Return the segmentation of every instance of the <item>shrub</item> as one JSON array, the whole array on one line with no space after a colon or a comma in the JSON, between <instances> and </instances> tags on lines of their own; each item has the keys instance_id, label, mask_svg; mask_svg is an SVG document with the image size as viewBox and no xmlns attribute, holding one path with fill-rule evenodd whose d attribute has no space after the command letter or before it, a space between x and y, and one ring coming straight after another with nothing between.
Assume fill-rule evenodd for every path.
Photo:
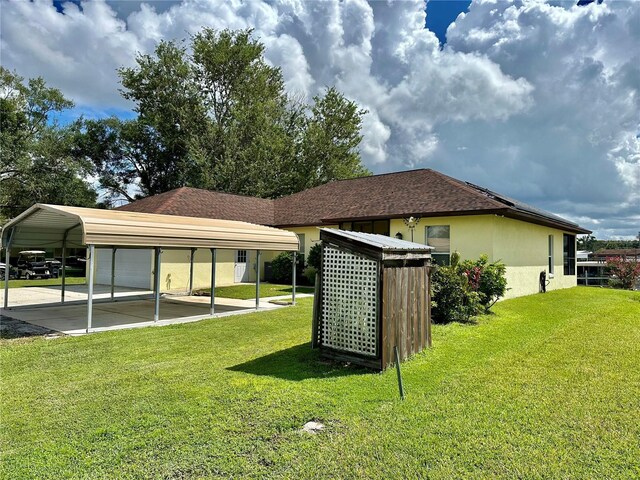
<instances>
[{"instance_id":1,"label":"shrub","mask_svg":"<svg viewBox=\"0 0 640 480\"><path fill-rule=\"evenodd\" d=\"M292 283L292 252L283 252L273 259L271 263L272 277L273 282L287 284ZM302 260L299 254L296 261L297 263L297 278L299 277L299 273L302 269L303 265Z\"/></svg>"},{"instance_id":2,"label":"shrub","mask_svg":"<svg viewBox=\"0 0 640 480\"><path fill-rule=\"evenodd\" d=\"M495 302L505 294L507 285L505 276L506 266L501 262L488 263L488 255L482 255L477 261L467 260L461 263L459 254L455 251L451 256L451 265L437 267L432 276L432 316L434 322L468 321L470 317L489 311Z\"/></svg>"},{"instance_id":3,"label":"shrub","mask_svg":"<svg viewBox=\"0 0 640 480\"><path fill-rule=\"evenodd\" d=\"M621 257L606 257L606 264L613 277L608 281L613 288L633 289L640 279L640 263L636 260L626 260Z\"/></svg>"},{"instance_id":4,"label":"shrub","mask_svg":"<svg viewBox=\"0 0 640 480\"><path fill-rule=\"evenodd\" d=\"M307 265L316 269L316 271L320 270L321 264L320 266L321 260L321 243L314 243L310 249L307 260Z\"/></svg>"},{"instance_id":5,"label":"shrub","mask_svg":"<svg viewBox=\"0 0 640 480\"><path fill-rule=\"evenodd\" d=\"M438 266L432 275L432 318L435 323L441 323L455 321L467 321L472 317L482 312L482 306L479 293L472 288L468 279L463 273L459 264L459 254L455 251L451 256L451 266Z\"/></svg>"},{"instance_id":6,"label":"shrub","mask_svg":"<svg viewBox=\"0 0 640 480\"><path fill-rule=\"evenodd\" d=\"M317 270L314 266L307 266L304 270L303 275L306 279L309 284L313 286L315 283L316 276Z\"/></svg>"},{"instance_id":7,"label":"shrub","mask_svg":"<svg viewBox=\"0 0 640 480\"><path fill-rule=\"evenodd\" d=\"M460 269L467 278L471 289L479 293L481 303L486 311L489 311L492 306L506 293L507 288L507 284L505 276L506 272L506 266L500 261L488 263L488 256L485 254L475 261L467 260L460 264Z\"/></svg>"}]
</instances>

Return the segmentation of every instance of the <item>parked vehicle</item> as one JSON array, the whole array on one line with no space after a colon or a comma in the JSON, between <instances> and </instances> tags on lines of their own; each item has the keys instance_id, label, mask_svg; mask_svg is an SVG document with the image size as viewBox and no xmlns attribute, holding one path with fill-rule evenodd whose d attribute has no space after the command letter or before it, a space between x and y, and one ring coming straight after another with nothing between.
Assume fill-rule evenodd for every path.
<instances>
[{"instance_id":1,"label":"parked vehicle","mask_svg":"<svg viewBox=\"0 0 640 480\"><path fill-rule=\"evenodd\" d=\"M50 258L52 259L45 259L45 262L51 274L52 278L57 278L59 277L62 266L61 262L56 259Z\"/></svg>"},{"instance_id":2,"label":"parked vehicle","mask_svg":"<svg viewBox=\"0 0 640 480\"><path fill-rule=\"evenodd\" d=\"M0 263L0 282L2 282L5 280L6 264L1 262ZM9 267L9 279L16 279L17 277L17 271L15 267L11 265Z\"/></svg>"},{"instance_id":3,"label":"parked vehicle","mask_svg":"<svg viewBox=\"0 0 640 480\"><path fill-rule=\"evenodd\" d=\"M25 251L19 252L17 263L18 278L24 278L28 280L35 278L50 278L51 273L45 259L45 251L32 250L30 251Z\"/></svg>"}]
</instances>

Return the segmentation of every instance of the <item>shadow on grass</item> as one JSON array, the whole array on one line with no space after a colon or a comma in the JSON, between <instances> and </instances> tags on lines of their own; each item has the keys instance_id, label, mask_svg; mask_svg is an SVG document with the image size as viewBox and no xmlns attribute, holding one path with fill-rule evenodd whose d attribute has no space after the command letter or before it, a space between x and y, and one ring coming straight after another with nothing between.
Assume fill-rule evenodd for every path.
<instances>
[{"instance_id":1,"label":"shadow on grass","mask_svg":"<svg viewBox=\"0 0 640 480\"><path fill-rule=\"evenodd\" d=\"M315 290L314 291L314 287L306 286L296 286L296 292L297 294L302 293L306 293L313 294ZM277 292L276 292L278 295L291 294L293 289L292 287L282 287L284 288L279 288Z\"/></svg>"},{"instance_id":2,"label":"shadow on grass","mask_svg":"<svg viewBox=\"0 0 640 480\"><path fill-rule=\"evenodd\" d=\"M312 351L310 343L305 343L266 355L262 357L227 368L228 370L256 375L273 377L287 380L300 381L313 378L329 378L370 373L374 371L348 364L328 361L320 358L318 349Z\"/></svg>"}]
</instances>

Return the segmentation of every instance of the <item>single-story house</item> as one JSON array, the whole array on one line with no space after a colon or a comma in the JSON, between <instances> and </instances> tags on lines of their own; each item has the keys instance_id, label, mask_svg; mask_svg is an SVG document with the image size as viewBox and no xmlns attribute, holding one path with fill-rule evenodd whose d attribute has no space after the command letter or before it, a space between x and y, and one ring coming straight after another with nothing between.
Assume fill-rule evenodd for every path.
<instances>
[{"instance_id":1,"label":"single-story house","mask_svg":"<svg viewBox=\"0 0 640 480\"><path fill-rule=\"evenodd\" d=\"M319 227L377 233L428 244L434 248L433 257L437 263L448 263L451 252L458 251L463 259L474 259L486 253L490 261L501 260L507 265L508 298L539 292L540 272L546 271L548 290L576 286L576 234L592 233L570 221L468 182L464 182L430 169L420 169L331 182L277 199L264 199L185 187L145 198L121 207L122 210L242 221L287 229L299 235L301 254L307 255L312 245L319 240ZM217 279L218 284L228 284L255 280L255 258L250 251L227 251L219 253ZM167 252L163 258L162 271L171 273L171 290L188 289L190 251ZM208 252L195 250L194 255L194 288L208 286ZM131 272L144 272L137 281L147 282L152 258L142 258L138 252L122 251ZM264 261L269 261L277 254L263 255ZM109 261L106 251L103 261Z\"/></svg>"}]
</instances>

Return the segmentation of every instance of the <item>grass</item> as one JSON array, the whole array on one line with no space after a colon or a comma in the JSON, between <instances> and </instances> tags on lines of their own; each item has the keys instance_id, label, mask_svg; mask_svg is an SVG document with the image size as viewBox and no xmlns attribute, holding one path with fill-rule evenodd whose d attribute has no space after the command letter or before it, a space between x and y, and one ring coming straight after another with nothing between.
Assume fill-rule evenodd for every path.
<instances>
[{"instance_id":1,"label":"grass","mask_svg":"<svg viewBox=\"0 0 640 480\"><path fill-rule=\"evenodd\" d=\"M299 478L639 478L640 467L640 293L589 288L577 288L501 302L476 324L434 325L433 348L415 356L402 367L407 399L399 401L394 369L381 374L324 362L308 347L312 299L302 299L297 307L167 327L113 332L54 340L16 340L0 342L1 396L0 466L2 478L213 478L218 477ZM314 436L299 431L309 419L324 422L326 430Z\"/></svg>"},{"instance_id":2,"label":"grass","mask_svg":"<svg viewBox=\"0 0 640 480\"><path fill-rule=\"evenodd\" d=\"M9 288L33 287L42 286L52 286L61 285L62 278L57 278L42 279L26 280L22 279L18 280L9 280ZM86 282L85 277L66 277L65 281L66 285L72 285L85 284ZM0 285L4 288L4 281L0 281Z\"/></svg>"},{"instance_id":3,"label":"grass","mask_svg":"<svg viewBox=\"0 0 640 480\"><path fill-rule=\"evenodd\" d=\"M255 284L240 284L231 286L217 287L215 289L216 297L223 298L248 299L255 298L256 293ZM292 285L283 285L260 282L260 298L286 295L292 295ZM314 293L314 288L306 286L296 286L296 293ZM210 289L200 289L195 294L210 295Z\"/></svg>"}]
</instances>

